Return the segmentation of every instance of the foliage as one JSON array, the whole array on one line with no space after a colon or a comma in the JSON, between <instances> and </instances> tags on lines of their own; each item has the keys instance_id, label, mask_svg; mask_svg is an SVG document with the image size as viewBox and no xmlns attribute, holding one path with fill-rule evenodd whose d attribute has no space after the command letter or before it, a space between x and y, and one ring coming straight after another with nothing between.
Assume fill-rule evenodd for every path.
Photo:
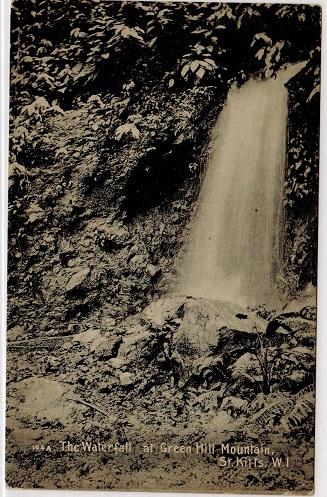
<instances>
[{"instance_id":1,"label":"foliage","mask_svg":"<svg viewBox=\"0 0 327 497\"><path fill-rule=\"evenodd\" d=\"M156 2L106 2L86 0L67 4L64 0L56 0L50 4L48 0L23 2L15 0L12 10L12 62L13 126L18 140L17 132L27 137L30 132L29 126L20 130L15 118L27 114L31 122L39 120L46 111L50 111L48 101L52 100L51 111L58 112L74 104L76 98L104 91L129 98L140 90L147 78L157 83L163 79L173 91L182 89L183 84L194 86L227 85L244 71L244 63L248 58L248 66L252 72L259 71L266 77L272 76L277 68L288 58L290 49L294 50L297 43L298 58L306 58L319 42L319 34L316 27L319 22L319 13L309 6L287 6L227 4ZM118 140L127 133L136 138L138 133L132 124L121 123L122 129L116 136ZM297 30L289 31L287 19L297 19ZM14 142L12 150L22 152L24 145L23 138L20 145ZM308 47L299 42L302 32L306 34ZM319 90L316 84L308 97L310 101ZM285 39L279 38L282 32Z\"/></svg>"},{"instance_id":2,"label":"foliage","mask_svg":"<svg viewBox=\"0 0 327 497\"><path fill-rule=\"evenodd\" d=\"M306 371L313 370L314 364L314 356L313 351L305 347L293 345L285 342L280 345L272 345L268 339L257 332L257 339L258 343L257 348L249 349L245 349L243 354L231 366L231 377L235 380L241 377L248 379L253 384L260 383L261 391L265 394L269 394L273 388L277 388L277 385L282 385L285 379L293 379L295 383L303 379L301 373L304 367Z\"/></svg>"},{"instance_id":3,"label":"foliage","mask_svg":"<svg viewBox=\"0 0 327 497\"><path fill-rule=\"evenodd\" d=\"M308 393L305 393L299 396L291 410L284 414L284 415L281 419L281 424L285 427L285 431L289 431L302 425L304 421L308 419L308 417L314 413L315 403L314 395L313 391Z\"/></svg>"},{"instance_id":4,"label":"foliage","mask_svg":"<svg viewBox=\"0 0 327 497\"><path fill-rule=\"evenodd\" d=\"M204 167L204 153L211 127L231 85L235 82L241 84L250 77L273 77L280 66L288 62L308 60L303 87L294 89L294 94L301 97L300 121L304 123L303 129L291 129L290 158L285 181L285 206L292 226L289 232L295 236L286 243L298 248L288 256L302 264L302 285L313 271L309 266L311 233L309 229L315 214L311 208L305 227L297 224L304 206L317 206L316 180L318 163L316 129L311 123L318 121L320 18L319 8L308 5L248 4L116 1L14 0L12 10L10 174L9 185L9 220L11 233L10 260L18 261L17 248L27 244L28 237L42 228L47 222L62 229L69 224L72 229L80 222L84 197L105 184L105 180L116 175L120 183L115 192L107 191L110 199L128 194L122 189L133 160L140 172L140 178L153 186L153 203L167 203L167 196L173 196L172 191L161 185L169 175L176 192L186 178L194 184L191 195L196 196ZM45 147L44 143L53 129L73 116L72 112L86 124L81 135L61 140L57 147ZM40 176L48 167L62 171L62 181L53 188L49 184L37 202L32 190L40 183ZM133 201L143 196L145 205L148 198L142 189L133 187L130 211L137 212ZM120 169L113 166L120 152L124 164ZM44 212L32 212L35 202ZM170 206L178 205L178 199L172 197ZM182 216L175 212L176 224ZM306 239L304 244L300 231Z\"/></svg>"}]
</instances>

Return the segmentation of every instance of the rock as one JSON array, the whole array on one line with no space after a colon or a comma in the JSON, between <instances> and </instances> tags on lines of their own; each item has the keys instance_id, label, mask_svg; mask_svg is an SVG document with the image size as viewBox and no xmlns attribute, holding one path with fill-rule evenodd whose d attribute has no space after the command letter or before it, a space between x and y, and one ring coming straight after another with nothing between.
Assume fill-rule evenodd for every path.
<instances>
[{"instance_id":1,"label":"rock","mask_svg":"<svg viewBox=\"0 0 327 497\"><path fill-rule=\"evenodd\" d=\"M235 304L204 299L198 299L182 296L171 296L153 302L139 314L128 318L123 325L127 331L123 338L123 342L120 347L117 359L125 359L125 364L144 364L145 359L157 360L160 364L164 363L169 375L173 377L176 384L185 384L191 376L195 378L204 376L204 370L198 360L208 361L208 369L213 370L217 369L220 359L214 356L223 353L225 357L239 347L247 348L253 345L253 341L257 339L257 333L264 333L268 322L248 310Z\"/></svg>"},{"instance_id":2,"label":"rock","mask_svg":"<svg viewBox=\"0 0 327 497\"><path fill-rule=\"evenodd\" d=\"M118 222L113 222L110 226L106 225L105 226L101 226L101 230L105 233L108 238L109 239L119 245L125 243L129 237L129 232L128 232L123 224Z\"/></svg>"},{"instance_id":3,"label":"rock","mask_svg":"<svg viewBox=\"0 0 327 497\"><path fill-rule=\"evenodd\" d=\"M105 360L116 357L118 353L119 348L122 342L121 338L114 337L111 339L104 337L94 340L91 348L94 352L95 357L99 358L101 360Z\"/></svg>"},{"instance_id":4,"label":"rock","mask_svg":"<svg viewBox=\"0 0 327 497\"><path fill-rule=\"evenodd\" d=\"M101 322L101 329L106 330L108 330L114 328L116 325L116 320L108 316L103 316Z\"/></svg>"},{"instance_id":5,"label":"rock","mask_svg":"<svg viewBox=\"0 0 327 497\"><path fill-rule=\"evenodd\" d=\"M242 429L244 426L244 422L240 416L241 421L235 420L225 411L219 411L216 416L215 416L208 422L204 428L206 435L204 438L204 443L210 443L213 439L218 444L226 441L227 434L241 427L239 426L241 423Z\"/></svg>"},{"instance_id":6,"label":"rock","mask_svg":"<svg viewBox=\"0 0 327 497\"><path fill-rule=\"evenodd\" d=\"M143 333L144 331L148 329L148 327L141 324L140 323L133 326L130 326L130 323L134 324L135 323L135 317L134 315L131 319L127 318L125 322L126 324L126 331L125 335L134 335ZM139 314L136 318L138 320L140 319Z\"/></svg>"},{"instance_id":7,"label":"rock","mask_svg":"<svg viewBox=\"0 0 327 497\"><path fill-rule=\"evenodd\" d=\"M147 271L150 275L152 277L156 276L161 271L160 268L157 267L152 264L148 264L146 268Z\"/></svg>"},{"instance_id":8,"label":"rock","mask_svg":"<svg viewBox=\"0 0 327 497\"><path fill-rule=\"evenodd\" d=\"M71 244L66 240L62 240L58 245L59 252L58 256L63 266L67 266L67 263L70 258L75 257L75 250Z\"/></svg>"},{"instance_id":9,"label":"rock","mask_svg":"<svg viewBox=\"0 0 327 497\"><path fill-rule=\"evenodd\" d=\"M137 346L140 342L144 342L148 341L153 334L150 331L146 330L141 331L143 332L130 334L123 338L123 344L121 348L121 350L122 354L125 347L128 351L129 350L133 347Z\"/></svg>"},{"instance_id":10,"label":"rock","mask_svg":"<svg viewBox=\"0 0 327 497\"><path fill-rule=\"evenodd\" d=\"M26 214L28 215L28 219L26 223L26 224L35 222L45 216L45 211L36 203L31 203L28 209L26 209Z\"/></svg>"},{"instance_id":11,"label":"rock","mask_svg":"<svg viewBox=\"0 0 327 497\"><path fill-rule=\"evenodd\" d=\"M81 324L79 323L70 323L67 328L67 333L68 335L72 334L76 334L80 332L81 328Z\"/></svg>"},{"instance_id":12,"label":"rock","mask_svg":"<svg viewBox=\"0 0 327 497\"><path fill-rule=\"evenodd\" d=\"M282 315L277 318L291 330L289 333L292 337L296 339L299 344L302 345L312 347L315 345L316 337L316 321L305 319L298 315L287 317Z\"/></svg>"},{"instance_id":13,"label":"rock","mask_svg":"<svg viewBox=\"0 0 327 497\"><path fill-rule=\"evenodd\" d=\"M161 327L169 320L175 318L179 318L183 316L184 312L184 304L187 298L183 296L173 296L160 299L152 302L142 313L146 319L152 323L156 326Z\"/></svg>"},{"instance_id":14,"label":"rock","mask_svg":"<svg viewBox=\"0 0 327 497\"><path fill-rule=\"evenodd\" d=\"M67 267L73 267L78 266L82 263L82 259L78 258L74 259L74 258L70 259L69 259L67 263Z\"/></svg>"},{"instance_id":15,"label":"rock","mask_svg":"<svg viewBox=\"0 0 327 497\"><path fill-rule=\"evenodd\" d=\"M156 336L148 330L146 329L139 333L129 334L123 337L123 341L119 349L118 358L124 358L129 362L134 361L138 361L142 362L146 358L154 356L152 350L153 348L151 342Z\"/></svg>"},{"instance_id":16,"label":"rock","mask_svg":"<svg viewBox=\"0 0 327 497\"><path fill-rule=\"evenodd\" d=\"M113 369L122 369L127 366L127 363L125 359L116 357L118 358L113 358L108 361L108 365L112 366Z\"/></svg>"},{"instance_id":17,"label":"rock","mask_svg":"<svg viewBox=\"0 0 327 497\"><path fill-rule=\"evenodd\" d=\"M71 277L66 286L65 291L68 292L82 284L83 282L87 277L90 273L90 268L88 267L77 272Z\"/></svg>"},{"instance_id":18,"label":"rock","mask_svg":"<svg viewBox=\"0 0 327 497\"><path fill-rule=\"evenodd\" d=\"M93 341L101 337L101 330L99 329L90 329L84 332L83 332L76 335L72 338L72 342L76 344L76 343L85 345L88 344L90 345Z\"/></svg>"},{"instance_id":19,"label":"rock","mask_svg":"<svg viewBox=\"0 0 327 497\"><path fill-rule=\"evenodd\" d=\"M47 331L46 335L52 337L59 336L60 334L58 330L51 328L53 329L51 329L48 331Z\"/></svg>"},{"instance_id":20,"label":"rock","mask_svg":"<svg viewBox=\"0 0 327 497\"><path fill-rule=\"evenodd\" d=\"M73 346L73 344L69 342L67 342L63 344L62 347L63 350L70 350Z\"/></svg>"},{"instance_id":21,"label":"rock","mask_svg":"<svg viewBox=\"0 0 327 497\"><path fill-rule=\"evenodd\" d=\"M7 333L7 337L8 341L10 341L23 340L25 337L24 327L17 325L13 328L9 329Z\"/></svg>"},{"instance_id":22,"label":"rock","mask_svg":"<svg viewBox=\"0 0 327 497\"><path fill-rule=\"evenodd\" d=\"M141 255L136 255L131 258L130 263L131 265L136 266L141 266L145 264L146 259L143 255L139 254Z\"/></svg>"},{"instance_id":23,"label":"rock","mask_svg":"<svg viewBox=\"0 0 327 497\"><path fill-rule=\"evenodd\" d=\"M246 309L232 303L201 299L187 298L184 303L184 315L181 323L177 331L173 334L172 339L173 346L183 358L186 370L192 371L196 365L196 360L202 356L211 355L213 351L226 354L240 347L248 347L252 345L257 336L257 331L261 333L265 331L267 324L265 320L250 312ZM247 315L246 319L237 317L237 315Z\"/></svg>"},{"instance_id":24,"label":"rock","mask_svg":"<svg viewBox=\"0 0 327 497\"><path fill-rule=\"evenodd\" d=\"M63 425L67 424L71 421L71 417L76 406L68 400L65 396L70 393L71 389L69 385L57 381L36 377L32 377L18 382L15 386L20 403L18 405L19 416L31 416L40 419L46 418L49 421L59 420Z\"/></svg>"},{"instance_id":25,"label":"rock","mask_svg":"<svg viewBox=\"0 0 327 497\"><path fill-rule=\"evenodd\" d=\"M135 384L136 380L136 376L134 374L127 372L125 372L120 374L119 378L121 386L132 386Z\"/></svg>"},{"instance_id":26,"label":"rock","mask_svg":"<svg viewBox=\"0 0 327 497\"><path fill-rule=\"evenodd\" d=\"M296 314L300 314L301 310L306 307L316 307L317 303L316 288L311 285L307 285L309 286L303 291L302 295L295 299L289 302L282 310L281 314L290 313Z\"/></svg>"}]
</instances>

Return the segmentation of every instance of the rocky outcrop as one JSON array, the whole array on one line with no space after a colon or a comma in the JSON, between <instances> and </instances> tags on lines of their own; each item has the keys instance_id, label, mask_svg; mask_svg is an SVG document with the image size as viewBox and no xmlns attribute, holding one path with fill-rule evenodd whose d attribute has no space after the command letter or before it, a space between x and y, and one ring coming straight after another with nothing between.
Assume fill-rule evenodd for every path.
<instances>
[{"instance_id":1,"label":"rocky outcrop","mask_svg":"<svg viewBox=\"0 0 327 497\"><path fill-rule=\"evenodd\" d=\"M239 349L250 348L257 338L258 334L262 335L266 328L267 322L245 308L232 303L174 295L154 301L139 314L128 318L120 325L125 331L121 337L121 342L116 356L109 359L109 363L122 385L126 386L131 377L121 373L134 374L133 382L140 382L149 374L149 367L151 363L154 373L163 370L172 377L172 381L180 386L184 385L194 376L205 382L206 371L217 366L221 359L217 359L217 354L237 354ZM106 347L104 339L94 350L96 356L102 355ZM107 348L111 350L113 345L111 341ZM220 364L220 368L224 369L227 365ZM148 368L145 372L142 368Z\"/></svg>"}]
</instances>

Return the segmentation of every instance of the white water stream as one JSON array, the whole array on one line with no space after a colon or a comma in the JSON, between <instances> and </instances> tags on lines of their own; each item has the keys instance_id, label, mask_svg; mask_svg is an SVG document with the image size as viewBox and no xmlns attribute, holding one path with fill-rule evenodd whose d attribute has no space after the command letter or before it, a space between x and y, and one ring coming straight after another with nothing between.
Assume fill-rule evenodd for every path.
<instances>
[{"instance_id":1,"label":"white water stream","mask_svg":"<svg viewBox=\"0 0 327 497\"><path fill-rule=\"evenodd\" d=\"M286 156L285 152L288 100L288 92L284 84L306 64L300 63L279 71L276 79L262 80L250 80L240 88L232 88L214 129L208 166L199 197L196 211L190 230L190 239L181 264L178 291L187 295L232 301L244 304L278 303L277 281L278 273L281 262L283 238L283 221L282 198Z\"/></svg>"}]
</instances>

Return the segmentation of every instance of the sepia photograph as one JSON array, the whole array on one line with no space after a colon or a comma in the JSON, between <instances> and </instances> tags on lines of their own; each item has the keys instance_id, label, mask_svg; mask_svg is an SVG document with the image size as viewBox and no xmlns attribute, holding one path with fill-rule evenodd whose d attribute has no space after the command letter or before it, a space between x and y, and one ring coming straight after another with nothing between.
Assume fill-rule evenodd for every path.
<instances>
[{"instance_id":1,"label":"sepia photograph","mask_svg":"<svg viewBox=\"0 0 327 497\"><path fill-rule=\"evenodd\" d=\"M314 490L318 232L318 190L320 118L321 8L311 4L161 1L51 0L14 0L11 5L10 60L6 378L6 484L8 489L26 489L235 494L313 495Z\"/></svg>"}]
</instances>

